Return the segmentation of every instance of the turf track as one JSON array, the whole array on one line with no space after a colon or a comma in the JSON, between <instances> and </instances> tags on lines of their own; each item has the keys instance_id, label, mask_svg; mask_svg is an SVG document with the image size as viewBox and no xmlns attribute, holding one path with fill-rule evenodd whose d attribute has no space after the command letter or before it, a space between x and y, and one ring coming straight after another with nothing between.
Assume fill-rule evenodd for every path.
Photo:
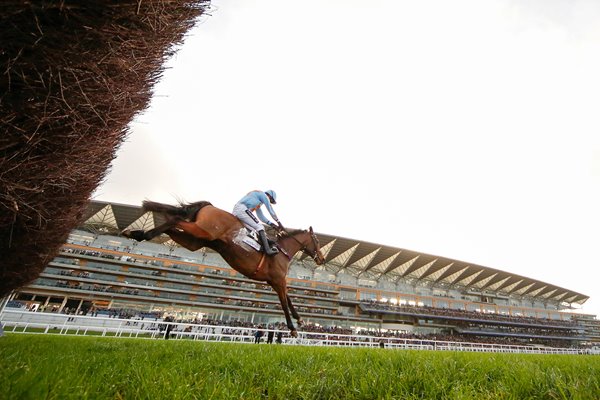
<instances>
[{"instance_id":1,"label":"turf track","mask_svg":"<svg viewBox=\"0 0 600 400\"><path fill-rule=\"evenodd\" d=\"M5 399L423 399L600 399L600 356L543 355L410 351L380 349L334 348L255 344L212 343L192 341L74 337L47 335L10 334L0 339L0 398Z\"/></svg>"}]
</instances>

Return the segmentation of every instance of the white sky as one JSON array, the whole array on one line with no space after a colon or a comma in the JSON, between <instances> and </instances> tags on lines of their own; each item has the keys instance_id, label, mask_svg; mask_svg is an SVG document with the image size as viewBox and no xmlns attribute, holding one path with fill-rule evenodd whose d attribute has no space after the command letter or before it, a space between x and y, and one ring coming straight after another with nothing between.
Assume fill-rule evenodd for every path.
<instances>
[{"instance_id":1,"label":"white sky","mask_svg":"<svg viewBox=\"0 0 600 400\"><path fill-rule=\"evenodd\" d=\"M600 189L600 2L593 0L462 0L386 1L324 0L314 4L284 0L213 0L214 11L190 33L155 90L151 107L132 124L129 139L121 148L105 183L96 192L94 199L137 205L145 199L167 202L207 200L229 212L239 198L252 189L275 189L279 201L275 208L283 224L298 229L312 225L317 232L373 242L466 261L531 277L592 296L582 310L600 315L599 263Z\"/></svg>"}]
</instances>

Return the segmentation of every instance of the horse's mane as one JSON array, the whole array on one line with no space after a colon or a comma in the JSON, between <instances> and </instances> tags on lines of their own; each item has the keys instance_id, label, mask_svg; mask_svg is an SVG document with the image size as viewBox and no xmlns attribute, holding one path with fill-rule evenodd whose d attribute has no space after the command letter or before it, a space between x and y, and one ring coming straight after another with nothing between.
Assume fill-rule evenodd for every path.
<instances>
[{"instance_id":1,"label":"horse's mane","mask_svg":"<svg viewBox=\"0 0 600 400\"><path fill-rule=\"evenodd\" d=\"M308 231L304 229L296 229L292 230L286 231L287 233L288 234L282 237L284 238L289 236L290 237L294 236L298 234L305 233Z\"/></svg>"},{"instance_id":2,"label":"horse's mane","mask_svg":"<svg viewBox=\"0 0 600 400\"><path fill-rule=\"evenodd\" d=\"M289 241L296 242L300 240L295 236L304 233L308 232L307 231L302 229L293 229L287 230L286 228L285 233L278 233L277 236L277 242L282 244Z\"/></svg>"}]
</instances>

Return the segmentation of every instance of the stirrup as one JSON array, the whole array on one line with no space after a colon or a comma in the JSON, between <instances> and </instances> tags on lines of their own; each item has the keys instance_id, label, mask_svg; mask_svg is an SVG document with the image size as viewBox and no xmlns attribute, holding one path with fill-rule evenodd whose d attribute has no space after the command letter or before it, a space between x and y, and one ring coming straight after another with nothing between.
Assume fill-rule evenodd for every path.
<instances>
[{"instance_id":1,"label":"stirrup","mask_svg":"<svg viewBox=\"0 0 600 400\"><path fill-rule=\"evenodd\" d=\"M277 248L273 248L270 244L266 235L266 232L263 230L259 231L258 232L258 233L263 250L263 252L267 255L274 255L278 253L279 252Z\"/></svg>"},{"instance_id":2,"label":"stirrup","mask_svg":"<svg viewBox=\"0 0 600 400\"><path fill-rule=\"evenodd\" d=\"M263 252L267 255L275 255L279 253L279 251L276 247L266 246L268 247L263 246Z\"/></svg>"},{"instance_id":3,"label":"stirrup","mask_svg":"<svg viewBox=\"0 0 600 400\"><path fill-rule=\"evenodd\" d=\"M270 251L265 251L265 254L269 256L276 255L280 252L277 249L273 248L269 250L272 250Z\"/></svg>"}]
</instances>

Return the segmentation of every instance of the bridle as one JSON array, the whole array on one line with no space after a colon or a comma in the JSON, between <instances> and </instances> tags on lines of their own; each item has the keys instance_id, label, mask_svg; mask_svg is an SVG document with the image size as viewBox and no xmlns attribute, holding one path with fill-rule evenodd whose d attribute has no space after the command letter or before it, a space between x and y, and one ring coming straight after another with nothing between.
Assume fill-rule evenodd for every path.
<instances>
[{"instance_id":1,"label":"bridle","mask_svg":"<svg viewBox=\"0 0 600 400\"><path fill-rule=\"evenodd\" d=\"M316 262L318 262L318 252L319 244L318 239L313 231L309 231L309 234L311 238L312 243L314 247L314 248L313 252L306 247L309 246L300 241L294 236L288 234L287 231L283 231L287 236L292 238L293 239L299 244L302 246L299 250L303 252L312 258Z\"/></svg>"}]
</instances>

